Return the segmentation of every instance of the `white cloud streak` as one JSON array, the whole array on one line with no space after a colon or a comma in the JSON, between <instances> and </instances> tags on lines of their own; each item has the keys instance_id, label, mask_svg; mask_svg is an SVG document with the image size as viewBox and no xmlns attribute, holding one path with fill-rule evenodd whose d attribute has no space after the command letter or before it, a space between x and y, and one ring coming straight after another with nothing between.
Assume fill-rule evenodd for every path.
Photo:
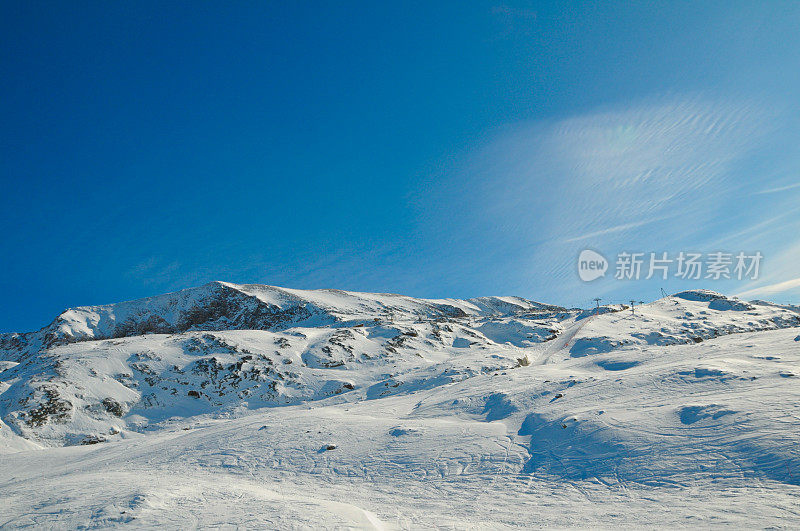
<instances>
[{"instance_id":1,"label":"white cloud streak","mask_svg":"<svg viewBox=\"0 0 800 531\"><path fill-rule=\"evenodd\" d=\"M767 189L756 192L756 194L768 194L786 191L794 189L800 188L800 183L796 183L790 185Z\"/></svg>"},{"instance_id":2,"label":"white cloud streak","mask_svg":"<svg viewBox=\"0 0 800 531\"><path fill-rule=\"evenodd\" d=\"M736 294L736 296L744 298L759 296L781 294L791 290L800 288L800 277L747 290Z\"/></svg>"}]
</instances>

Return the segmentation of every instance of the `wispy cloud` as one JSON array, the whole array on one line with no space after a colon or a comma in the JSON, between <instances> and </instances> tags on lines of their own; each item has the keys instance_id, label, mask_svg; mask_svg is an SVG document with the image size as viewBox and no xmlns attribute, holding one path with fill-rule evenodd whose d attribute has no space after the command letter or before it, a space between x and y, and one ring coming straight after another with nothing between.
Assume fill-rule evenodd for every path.
<instances>
[{"instance_id":1,"label":"wispy cloud","mask_svg":"<svg viewBox=\"0 0 800 531\"><path fill-rule=\"evenodd\" d=\"M614 233L625 231L665 219L667 217L662 217L649 220L645 220L640 222L623 224L605 228L603 229L578 236L569 238L563 241L567 243L580 241L599 237Z\"/></svg>"},{"instance_id":2,"label":"wispy cloud","mask_svg":"<svg viewBox=\"0 0 800 531\"><path fill-rule=\"evenodd\" d=\"M737 296L746 298L748 297L781 294L794 289L800 288L800 277L792 279L751 289L737 293Z\"/></svg>"},{"instance_id":3,"label":"wispy cloud","mask_svg":"<svg viewBox=\"0 0 800 531\"><path fill-rule=\"evenodd\" d=\"M488 223L525 238L571 244L597 238L593 245L612 243L644 226L669 219L669 224L663 223L648 227L647 233L674 240L676 236L696 232L704 220L713 218L722 206L720 201L737 189L727 178L735 163L762 134L766 121L761 110L749 105L690 98L641 104L630 108L597 112L548 123L535 123L516 127L502 134L474 156L467 168L459 174L465 196L462 201Z\"/></svg>"},{"instance_id":4,"label":"wispy cloud","mask_svg":"<svg viewBox=\"0 0 800 531\"><path fill-rule=\"evenodd\" d=\"M765 195L799 186L769 186L770 182L787 182L787 173L774 171L753 176L764 168L748 159L758 154L775 130L774 112L748 102L696 96L655 99L628 107L603 110L554 121L531 123L508 128L475 152L464 166L456 170L435 197L451 207L440 211L449 221L440 223L448 238L469 238L464 247L475 241L492 242L481 249L480 257L514 262L530 290L542 290L542 285L555 298L564 297L564 292L585 289L574 272L575 257L586 246L613 254L622 250L659 251L699 250L708 253L722 249L724 244L758 243L757 249L768 250L775 266L783 245L777 233L783 225L797 219L796 208ZM619 283L600 281L592 290L619 290ZM452 219L459 219L459 231L447 234ZM762 187L763 204L751 198ZM768 231L774 236L767 241L758 238Z\"/></svg>"},{"instance_id":5,"label":"wispy cloud","mask_svg":"<svg viewBox=\"0 0 800 531\"><path fill-rule=\"evenodd\" d=\"M772 295L789 296L795 295L794 300L800 295L800 278L797 277L798 269L797 265L800 260L800 243L793 240L788 242L780 238L782 245L777 246L774 254L770 254L765 257L764 274L758 280L748 283L736 294L741 297L766 296ZM800 222L786 224L786 234L792 234L800 230Z\"/></svg>"},{"instance_id":6,"label":"wispy cloud","mask_svg":"<svg viewBox=\"0 0 800 531\"><path fill-rule=\"evenodd\" d=\"M757 194L768 194L786 191L793 189L800 188L800 182L790 185L766 189L755 192Z\"/></svg>"}]
</instances>

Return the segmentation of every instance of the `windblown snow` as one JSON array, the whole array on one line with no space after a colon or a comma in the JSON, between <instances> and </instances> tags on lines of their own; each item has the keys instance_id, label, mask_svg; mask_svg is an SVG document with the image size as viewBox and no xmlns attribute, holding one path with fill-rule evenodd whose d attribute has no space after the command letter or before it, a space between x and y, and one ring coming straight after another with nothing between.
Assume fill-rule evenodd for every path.
<instances>
[{"instance_id":1,"label":"windblown snow","mask_svg":"<svg viewBox=\"0 0 800 531\"><path fill-rule=\"evenodd\" d=\"M512 297L428 300L396 295L323 290L309 291L216 282L202 287L130 302L68 309L38 332L0 335L0 527L78 528L123 526L184 528L188 526L411 528L427 527L712 526L800 527L800 308L759 301L747 302L705 290L684 292L633 308L570 309Z\"/></svg>"}]
</instances>

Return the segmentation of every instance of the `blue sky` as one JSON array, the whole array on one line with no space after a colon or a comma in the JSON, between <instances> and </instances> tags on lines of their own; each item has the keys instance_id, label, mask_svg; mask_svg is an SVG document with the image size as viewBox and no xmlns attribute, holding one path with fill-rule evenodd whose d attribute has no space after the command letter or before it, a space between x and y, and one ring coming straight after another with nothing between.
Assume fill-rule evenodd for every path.
<instances>
[{"instance_id":1,"label":"blue sky","mask_svg":"<svg viewBox=\"0 0 800 531\"><path fill-rule=\"evenodd\" d=\"M656 298L662 286L670 292L694 286L787 302L800 302L800 51L800 4L793 2L623 2L610 4L541 2L255 2L205 3L93 2L71 3L11 1L0 4L0 180L0 331L39 329L65 307L118 301L194 286L215 279L299 287L395 292L424 297L466 297L506 293L567 305L588 305L596 295L610 302ZM611 276L586 284L577 277L576 255L589 247L613 261L618 252L759 251L765 256L757 281L614 280Z\"/></svg>"}]
</instances>

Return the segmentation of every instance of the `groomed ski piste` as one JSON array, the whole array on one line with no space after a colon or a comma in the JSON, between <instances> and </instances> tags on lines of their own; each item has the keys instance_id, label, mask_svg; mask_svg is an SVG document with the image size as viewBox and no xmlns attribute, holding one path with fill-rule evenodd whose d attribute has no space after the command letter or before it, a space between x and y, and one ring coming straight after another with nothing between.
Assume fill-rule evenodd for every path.
<instances>
[{"instance_id":1,"label":"groomed ski piste","mask_svg":"<svg viewBox=\"0 0 800 531\"><path fill-rule=\"evenodd\" d=\"M39 332L0 335L0 527L70 528L153 527L357 528L714 527L718 526L794 528L800 525L800 308L758 301L748 302L701 289L680 293L634 308L569 309L513 297L431 300L330 290L309 291L216 282L201 287L133 302L69 309Z\"/></svg>"}]
</instances>

